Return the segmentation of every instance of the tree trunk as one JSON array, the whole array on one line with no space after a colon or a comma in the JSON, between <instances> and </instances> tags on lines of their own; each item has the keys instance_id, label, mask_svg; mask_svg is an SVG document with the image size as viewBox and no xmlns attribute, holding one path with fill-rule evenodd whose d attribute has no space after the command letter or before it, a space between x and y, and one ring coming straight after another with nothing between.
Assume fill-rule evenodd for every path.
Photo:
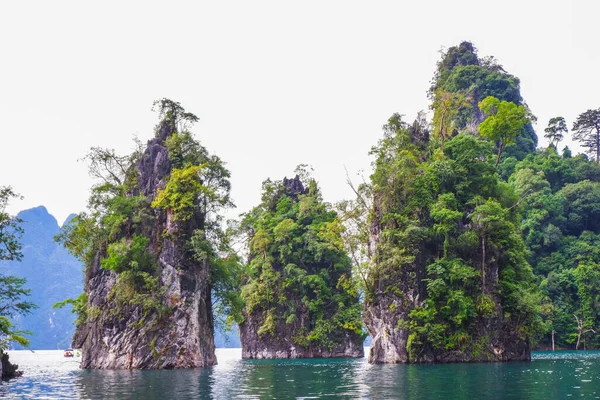
<instances>
[{"instance_id":1,"label":"tree trunk","mask_svg":"<svg viewBox=\"0 0 600 400\"><path fill-rule=\"evenodd\" d=\"M503 141L500 141L499 149L496 160L495 167L497 167L499 163L501 155L503 151L504 144Z\"/></svg>"},{"instance_id":2,"label":"tree trunk","mask_svg":"<svg viewBox=\"0 0 600 400\"><path fill-rule=\"evenodd\" d=\"M598 126L596 127L597 131L596 145L597 155L596 162L599 163L600 163L600 130Z\"/></svg>"},{"instance_id":3,"label":"tree trunk","mask_svg":"<svg viewBox=\"0 0 600 400\"><path fill-rule=\"evenodd\" d=\"M446 112L445 108L440 119L440 124L439 133L441 141L441 150L443 154L444 152L444 143L445 139L444 130L444 120Z\"/></svg>"},{"instance_id":4,"label":"tree trunk","mask_svg":"<svg viewBox=\"0 0 600 400\"><path fill-rule=\"evenodd\" d=\"M486 252L485 237L485 233L482 237L482 293L486 292L485 291L485 280L486 282L485 276L486 278L485 269Z\"/></svg>"},{"instance_id":5,"label":"tree trunk","mask_svg":"<svg viewBox=\"0 0 600 400\"><path fill-rule=\"evenodd\" d=\"M578 350L583 329L583 319L580 320L576 315L574 315L577 322L578 330L578 336L576 346L576 350Z\"/></svg>"},{"instance_id":6,"label":"tree trunk","mask_svg":"<svg viewBox=\"0 0 600 400\"><path fill-rule=\"evenodd\" d=\"M553 328L552 333L552 351L555 351L555 332Z\"/></svg>"}]
</instances>

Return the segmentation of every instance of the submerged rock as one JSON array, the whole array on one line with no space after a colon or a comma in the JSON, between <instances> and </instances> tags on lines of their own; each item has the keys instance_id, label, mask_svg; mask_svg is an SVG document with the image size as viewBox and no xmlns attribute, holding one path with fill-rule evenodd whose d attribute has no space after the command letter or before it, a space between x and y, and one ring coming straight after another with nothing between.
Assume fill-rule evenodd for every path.
<instances>
[{"instance_id":1,"label":"submerged rock","mask_svg":"<svg viewBox=\"0 0 600 400\"><path fill-rule=\"evenodd\" d=\"M0 376L4 379L9 379L21 376L23 375L23 371L18 370L18 365L10 363L9 359L9 355L5 353L1 353L0 360Z\"/></svg>"}]
</instances>

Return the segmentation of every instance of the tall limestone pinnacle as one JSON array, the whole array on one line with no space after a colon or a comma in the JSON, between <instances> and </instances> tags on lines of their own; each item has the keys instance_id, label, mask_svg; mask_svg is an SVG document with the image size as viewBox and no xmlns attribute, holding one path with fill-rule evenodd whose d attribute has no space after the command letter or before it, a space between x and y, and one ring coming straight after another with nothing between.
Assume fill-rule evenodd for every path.
<instances>
[{"instance_id":1,"label":"tall limestone pinnacle","mask_svg":"<svg viewBox=\"0 0 600 400\"><path fill-rule=\"evenodd\" d=\"M191 244L193 239L204 239L208 224L208 212L199 194L208 191L205 177L198 171L210 171L201 158L208 156L204 148L192 139L187 131L179 132L176 116L164 112L165 117L158 126L156 137L150 140L143 151L129 159L131 163L122 169L124 178L116 184L108 184L108 190L101 185L94 189L105 197L99 199L101 212L77 216L64 234L63 241L75 254L78 228L94 225L85 238L85 249L79 254L86 262L84 302L73 342L74 346L82 349L81 368L122 369L161 369L206 367L217 363L214 346L209 257L200 257ZM181 197L168 197L174 180L185 175L186 171L190 172L188 182L195 191L187 197L181 181L176 182L181 193L189 203L177 203ZM182 150L182 141L192 145ZM229 172L225 173L222 177L225 182Z\"/></svg>"},{"instance_id":2,"label":"tall limestone pinnacle","mask_svg":"<svg viewBox=\"0 0 600 400\"><path fill-rule=\"evenodd\" d=\"M323 202L315 180L303 182L297 174L294 178L275 182L267 181L263 188L263 202L247 214L242 221L242 229L249 241L249 272L242 286L242 296L244 300L243 319L239 321L243 358L297 358L362 357L364 335L360 318L360 306L357 294L348 287L351 281L351 263L342 246L341 236L342 226L334 211L329 210Z\"/></svg>"},{"instance_id":3,"label":"tall limestone pinnacle","mask_svg":"<svg viewBox=\"0 0 600 400\"><path fill-rule=\"evenodd\" d=\"M543 328L538 312L538 290L520 231L520 217L513 190L501 180L497 166L501 155L495 147L497 143L481 134L480 127L488 116L478 110L483 99L489 98L516 106L522 103L518 79L508 73L492 58L479 60L474 47L467 41L445 52L438 66L430 94L433 101L434 119L431 135L424 141L415 126L426 126L417 122L411 126L396 113L384 127L385 136L371 152L376 157L374 173L371 177L372 203L368 220L368 248L371 256L365 293L363 319L373 339L369 356L370 363L407 363L529 360L532 342ZM516 162L535 150L536 134L527 123L501 158L514 157Z\"/></svg>"}]
</instances>

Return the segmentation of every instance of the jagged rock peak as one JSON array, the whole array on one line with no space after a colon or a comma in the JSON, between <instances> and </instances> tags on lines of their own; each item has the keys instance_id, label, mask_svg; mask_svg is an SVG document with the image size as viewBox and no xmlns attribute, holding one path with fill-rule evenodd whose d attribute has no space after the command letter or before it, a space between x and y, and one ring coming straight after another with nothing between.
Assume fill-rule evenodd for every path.
<instances>
[{"instance_id":1,"label":"jagged rock peak","mask_svg":"<svg viewBox=\"0 0 600 400\"><path fill-rule=\"evenodd\" d=\"M74 340L74 347L82 347L82 368L107 369L151 369L196 368L213 365L217 362L214 352L213 325L209 261L195 259L188 246L197 226L203 223L201 215L176 224L169 217L172 208L152 206L152 201L170 180L173 167L165 141L177 131L175 123L163 118L156 131L156 137L148 141L146 149L130 168L124 185L127 199L141 195L145 197L136 202L135 211L143 217L135 220L132 212L126 210L122 216L125 222L115 225L107 247L97 247L86 265L85 289L87 296L87 309L84 322L78 325ZM124 247L130 254L141 254L142 263L125 261L116 268L104 265L115 245ZM136 242L145 249L133 249Z\"/></svg>"},{"instance_id":2,"label":"jagged rock peak","mask_svg":"<svg viewBox=\"0 0 600 400\"><path fill-rule=\"evenodd\" d=\"M148 141L147 147L138 164L139 182L139 187L144 195L150 199L153 199L157 188L161 186L161 181L171 173L172 166L169 157L169 152L164 142L169 137L173 135L174 131L171 123L165 120L161 124L158 130L158 136Z\"/></svg>"},{"instance_id":3,"label":"jagged rock peak","mask_svg":"<svg viewBox=\"0 0 600 400\"><path fill-rule=\"evenodd\" d=\"M283 193L287 195L292 198L296 198L300 195L308 194L308 189L305 189L303 184L298 174L294 178L290 179L284 176L283 183Z\"/></svg>"}]
</instances>

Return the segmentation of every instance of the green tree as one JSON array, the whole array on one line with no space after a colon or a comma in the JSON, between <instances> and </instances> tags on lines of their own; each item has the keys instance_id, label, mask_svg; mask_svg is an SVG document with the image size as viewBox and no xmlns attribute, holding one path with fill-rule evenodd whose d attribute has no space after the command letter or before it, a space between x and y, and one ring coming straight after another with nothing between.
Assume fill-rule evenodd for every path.
<instances>
[{"instance_id":1,"label":"green tree","mask_svg":"<svg viewBox=\"0 0 600 400\"><path fill-rule=\"evenodd\" d=\"M497 201L489 200L482 204L476 207L472 216L472 220L480 239L482 255L481 260L482 293L486 291L486 266L489 256L487 253L491 244L496 244L499 248L498 244L509 235L514 228L508 220L507 210L502 207Z\"/></svg>"},{"instance_id":2,"label":"green tree","mask_svg":"<svg viewBox=\"0 0 600 400\"><path fill-rule=\"evenodd\" d=\"M342 237L344 227L337 215L323 199L316 183L306 172L299 171L295 178L275 182L268 180L263 183L263 199L260 205L244 215L239 227L240 234L248 245L248 259L247 276L242 287L244 310L239 322L242 330L247 329L244 324L248 321L254 325L260 338L279 336L276 340L290 340L296 345L304 348L333 349L350 337L354 343L361 343L364 337L357 289L352 277L351 261L344 249L345 243ZM349 246L359 245L356 238L352 238Z\"/></svg>"},{"instance_id":3,"label":"green tree","mask_svg":"<svg viewBox=\"0 0 600 400\"><path fill-rule=\"evenodd\" d=\"M10 319L19 314L24 315L29 314L37 305L22 299L30 294L30 290L25 288L26 280L18 277L5 275L0 275L0 353L8 348L10 342L14 341L24 346L28 346L29 340L23 335L30 334L30 332L17 330ZM21 247L19 239L23 231L20 225L20 220L8 214L6 209L11 199L21 197L14 192L10 186L0 186L0 261L5 260L9 260L20 261L22 258Z\"/></svg>"},{"instance_id":4,"label":"green tree","mask_svg":"<svg viewBox=\"0 0 600 400\"><path fill-rule=\"evenodd\" d=\"M461 93L457 92L452 93L440 88L435 91L434 101L432 105L434 112L433 123L435 135L440 138L442 153L444 150L444 144L446 140L450 138L453 134L457 133L455 120L460 110L465 107L469 106L469 99Z\"/></svg>"},{"instance_id":5,"label":"green tree","mask_svg":"<svg viewBox=\"0 0 600 400\"><path fill-rule=\"evenodd\" d=\"M167 98L162 98L153 102L152 110L158 113L159 120L166 121L170 123L171 130L181 133L185 132L189 132L189 130L193 124L199 121L198 117L192 113L186 112L179 102L174 101Z\"/></svg>"},{"instance_id":6,"label":"green tree","mask_svg":"<svg viewBox=\"0 0 600 400\"><path fill-rule=\"evenodd\" d=\"M450 244L449 237L449 233L455 229L456 229L457 223L462 217L463 213L456 210L457 206L456 198L453 193L447 193L439 195L437 202L431 206L431 216L436 223L433 227L436 232L444 235L444 258L447 257Z\"/></svg>"},{"instance_id":7,"label":"green tree","mask_svg":"<svg viewBox=\"0 0 600 400\"><path fill-rule=\"evenodd\" d=\"M557 148L559 142L564 139L564 135L568 133L568 129L565 121L563 117L554 117L549 120L548 125L544 130L546 134L543 136L549 140L549 145Z\"/></svg>"},{"instance_id":8,"label":"green tree","mask_svg":"<svg viewBox=\"0 0 600 400\"><path fill-rule=\"evenodd\" d=\"M342 200L336 204L336 210L341 222L345 228L342 237L346 251L351 258L353 266L353 276L364 296L370 297L372 293L369 276L369 267L370 259L372 255L369 247L369 227L368 218L369 212L372 207L372 186L362 177L362 183L355 185L348 176L347 182L355 194L356 198L351 200Z\"/></svg>"},{"instance_id":9,"label":"green tree","mask_svg":"<svg viewBox=\"0 0 600 400\"><path fill-rule=\"evenodd\" d=\"M513 143L523 128L530 120L528 116L528 111L525 106L518 105L512 102L503 101L491 96L489 96L479 103L479 108L487 117L479 126L479 131L482 137L484 137L495 142L499 142L497 155L495 165L498 166L502 152L507 144Z\"/></svg>"},{"instance_id":10,"label":"green tree","mask_svg":"<svg viewBox=\"0 0 600 400\"><path fill-rule=\"evenodd\" d=\"M596 157L596 163L600 163L600 109L591 110L590 109L578 116L573 126L573 139L581 143L582 146L587 149L587 153Z\"/></svg>"},{"instance_id":11,"label":"green tree","mask_svg":"<svg viewBox=\"0 0 600 400\"><path fill-rule=\"evenodd\" d=\"M21 247L19 243L20 236L23 232L19 219L9 215L6 209L11 199L16 198L20 198L20 196L15 193L10 186L0 186L0 260L19 260L22 258Z\"/></svg>"},{"instance_id":12,"label":"green tree","mask_svg":"<svg viewBox=\"0 0 600 400\"><path fill-rule=\"evenodd\" d=\"M595 329L598 328L598 323L600 319L600 265L590 262L582 262L574 271L575 280L578 287L578 291L581 301L581 308L575 313L575 317L578 327L578 336L576 346L576 350L578 349L582 336L589 332L596 333Z\"/></svg>"}]
</instances>

